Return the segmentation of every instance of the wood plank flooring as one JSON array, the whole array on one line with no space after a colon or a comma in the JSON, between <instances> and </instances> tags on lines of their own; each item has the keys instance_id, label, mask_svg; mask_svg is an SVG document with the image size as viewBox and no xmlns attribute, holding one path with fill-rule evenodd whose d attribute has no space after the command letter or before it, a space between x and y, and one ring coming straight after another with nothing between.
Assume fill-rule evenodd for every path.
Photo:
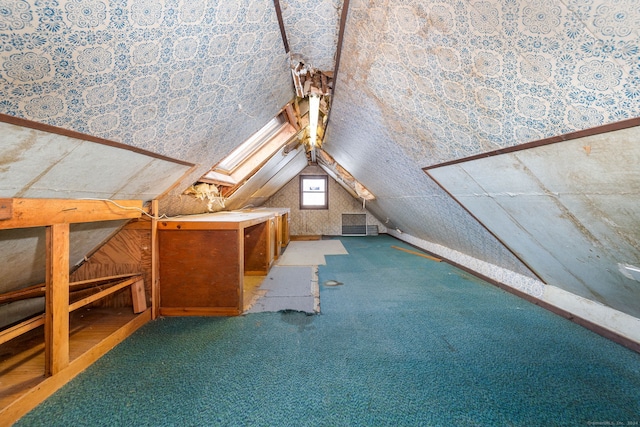
<instances>
[{"instance_id":1,"label":"wood plank flooring","mask_svg":"<svg viewBox=\"0 0 640 427\"><path fill-rule=\"evenodd\" d=\"M47 379L44 375L44 328L41 326L0 346L0 413L16 401L29 393ZM84 308L71 313L70 320L69 359L72 364L111 335L140 316L133 313L130 307L122 308Z\"/></svg>"}]
</instances>

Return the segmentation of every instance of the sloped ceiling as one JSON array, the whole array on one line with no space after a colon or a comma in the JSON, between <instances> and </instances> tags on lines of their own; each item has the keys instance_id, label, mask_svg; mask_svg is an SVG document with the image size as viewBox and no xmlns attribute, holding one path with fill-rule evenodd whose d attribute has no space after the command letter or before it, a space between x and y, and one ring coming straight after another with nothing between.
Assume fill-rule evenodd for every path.
<instances>
[{"instance_id":1,"label":"sloped ceiling","mask_svg":"<svg viewBox=\"0 0 640 427\"><path fill-rule=\"evenodd\" d=\"M494 2L484 1L459 2L388 1L383 5L368 1L352 1L346 29L344 52L336 95L345 97L355 93L359 106L376 104L383 114L385 120L368 128L376 133L391 133L395 144L425 166L486 151L638 116L640 112L639 28L640 10L635 1L569 1L546 0ZM345 107L354 105L354 101L345 101Z\"/></svg>"},{"instance_id":2,"label":"sloped ceiling","mask_svg":"<svg viewBox=\"0 0 640 427\"><path fill-rule=\"evenodd\" d=\"M83 198L152 200L159 196L191 169L193 165L143 152L82 139L80 135L69 136L0 121L0 198L59 198L66 199ZM45 245L45 227L22 229L0 230L0 294L27 286L44 282L46 270ZM83 260L86 255L117 231L126 222L120 221L109 221L96 223L72 224L70 228L70 262L74 266ZM42 311L43 299L16 302L0 309L0 328L22 318L27 314Z\"/></svg>"},{"instance_id":3,"label":"sloped ceiling","mask_svg":"<svg viewBox=\"0 0 640 427\"><path fill-rule=\"evenodd\" d=\"M187 187L276 114L293 96L289 61L301 59L324 71L337 71L330 117L322 148L377 197L366 207L389 227L529 276L529 254L517 253L520 259L421 169L475 154L640 116L640 5L634 0L508 0L504 1L330 0L225 0L13 0L2 2L0 17L0 112L112 140L197 164L177 188ZM279 5L290 56L286 54L275 5ZM249 185L259 189L258 177L266 183L276 174L263 171ZM245 191L242 196L260 203L264 195ZM563 287L561 276L545 275L547 282ZM347 11L343 38L339 38L342 12ZM294 172L288 170L271 183L280 183ZM535 211L544 220L555 221L543 211Z\"/></svg>"},{"instance_id":4,"label":"sloped ceiling","mask_svg":"<svg viewBox=\"0 0 640 427\"><path fill-rule=\"evenodd\" d=\"M127 144L171 157L199 164L206 161L193 175L202 174L275 115L293 96L287 56L284 51L275 9L271 3L263 0L242 1L168 0L107 1L103 0L37 1L12 0L3 4L0 16L0 112L29 119Z\"/></svg>"},{"instance_id":5,"label":"sloped ceiling","mask_svg":"<svg viewBox=\"0 0 640 427\"><path fill-rule=\"evenodd\" d=\"M561 283L563 288L577 295L606 304L640 318L640 284L628 275L625 265L639 265L640 231L640 169L637 165L640 161L640 125L629 128L570 140L561 144L555 143L493 156L488 156L427 170L432 176L503 241L518 254L549 283Z\"/></svg>"},{"instance_id":6,"label":"sloped ceiling","mask_svg":"<svg viewBox=\"0 0 640 427\"><path fill-rule=\"evenodd\" d=\"M442 189L416 169L489 151L638 116L640 112L640 40L639 33L640 7L633 1L562 2L558 1L444 1L440 2L396 1L379 2L355 0L350 5L331 116L324 147L333 157L378 197L367 208L403 231L515 271L526 272L523 265ZM595 299L606 304L626 298L638 302L638 294L618 279ZM520 260L539 266L547 283L572 290L576 287L563 281L565 274L555 274L548 266L540 265L535 254L519 251ZM532 207L541 224L557 222L553 213ZM630 313L628 303L613 305ZM630 259L640 261L637 247ZM618 184L624 189L632 183L623 181ZM508 232L498 226L501 235Z\"/></svg>"},{"instance_id":7,"label":"sloped ceiling","mask_svg":"<svg viewBox=\"0 0 640 427\"><path fill-rule=\"evenodd\" d=\"M323 71L334 71L339 29L339 20L342 9L342 0L282 0L280 3L287 41L291 52L297 59Z\"/></svg>"}]
</instances>

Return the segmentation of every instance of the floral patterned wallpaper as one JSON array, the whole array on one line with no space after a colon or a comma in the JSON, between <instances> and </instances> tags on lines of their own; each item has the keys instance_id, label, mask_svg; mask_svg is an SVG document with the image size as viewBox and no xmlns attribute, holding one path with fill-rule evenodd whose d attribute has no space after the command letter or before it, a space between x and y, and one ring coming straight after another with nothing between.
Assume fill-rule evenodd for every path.
<instances>
[{"instance_id":1,"label":"floral patterned wallpaper","mask_svg":"<svg viewBox=\"0 0 640 427\"><path fill-rule=\"evenodd\" d=\"M365 0L351 1L343 56L344 66L338 79L353 78L355 85L349 89L368 94L384 105L388 120L401 121L404 131L393 139L407 150L420 150L423 166L621 120L640 115L640 4L635 0L574 0L436 1L391 0L383 5Z\"/></svg>"},{"instance_id":2,"label":"floral patterned wallpaper","mask_svg":"<svg viewBox=\"0 0 640 427\"><path fill-rule=\"evenodd\" d=\"M420 170L425 166L640 115L640 3L636 0L445 0L429 2L413 0L351 0L331 117L322 147L378 198L366 208L393 229L529 276L527 267ZM0 112L99 136L199 164L192 178L198 177L269 120L293 97L289 59L285 54L273 2L261 0L0 0ZM342 0L281 0L282 13L292 52L324 70L333 69ZM324 223L333 224L334 218L307 218L301 229L315 230ZM275 194L273 205L283 205L282 194ZM320 232L335 235L333 228Z\"/></svg>"},{"instance_id":3,"label":"floral patterned wallpaper","mask_svg":"<svg viewBox=\"0 0 640 427\"><path fill-rule=\"evenodd\" d=\"M339 24L342 8L342 0L281 0L280 3L288 41L292 53L300 55L304 63L310 63L313 67L323 71L334 71L336 48L339 30Z\"/></svg>"},{"instance_id":4,"label":"floral patterned wallpaper","mask_svg":"<svg viewBox=\"0 0 640 427\"><path fill-rule=\"evenodd\" d=\"M275 115L293 96L290 74L273 4L262 0L220 1L206 0L1 0L0 5L0 112L102 137L210 167Z\"/></svg>"}]
</instances>

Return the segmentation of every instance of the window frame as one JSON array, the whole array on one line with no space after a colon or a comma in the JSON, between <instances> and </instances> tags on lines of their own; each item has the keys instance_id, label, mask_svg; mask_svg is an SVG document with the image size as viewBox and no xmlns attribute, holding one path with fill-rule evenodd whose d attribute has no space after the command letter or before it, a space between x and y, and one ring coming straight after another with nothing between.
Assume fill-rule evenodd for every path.
<instances>
[{"instance_id":1,"label":"window frame","mask_svg":"<svg viewBox=\"0 0 640 427\"><path fill-rule=\"evenodd\" d=\"M299 180L299 198L300 210L329 210L329 190L328 188L329 184L328 175L300 175ZM324 180L325 184L325 190L322 192L304 191L304 179L320 179ZM305 193L313 193L311 194L324 193L324 205L305 205L303 202L303 197Z\"/></svg>"},{"instance_id":2,"label":"window frame","mask_svg":"<svg viewBox=\"0 0 640 427\"><path fill-rule=\"evenodd\" d=\"M246 162L258 153L264 147L276 137L289 123L284 113L279 113L264 126L237 147L214 167L214 170L223 174L232 175Z\"/></svg>"}]
</instances>

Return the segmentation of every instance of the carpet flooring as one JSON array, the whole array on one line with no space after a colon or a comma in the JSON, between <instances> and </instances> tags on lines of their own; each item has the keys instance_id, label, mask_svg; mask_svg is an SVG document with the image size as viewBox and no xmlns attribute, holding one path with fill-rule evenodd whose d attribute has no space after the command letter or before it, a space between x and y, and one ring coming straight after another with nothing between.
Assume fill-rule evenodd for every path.
<instances>
[{"instance_id":1,"label":"carpet flooring","mask_svg":"<svg viewBox=\"0 0 640 427\"><path fill-rule=\"evenodd\" d=\"M495 426L636 425L640 420L640 355L452 267L391 248L404 245L389 236L340 238L349 255L326 256L326 264L318 268L322 314L313 316L291 311L249 314L231 318L166 318L150 322L19 421L17 426ZM338 286L323 286L330 279L343 283Z\"/></svg>"}]
</instances>

